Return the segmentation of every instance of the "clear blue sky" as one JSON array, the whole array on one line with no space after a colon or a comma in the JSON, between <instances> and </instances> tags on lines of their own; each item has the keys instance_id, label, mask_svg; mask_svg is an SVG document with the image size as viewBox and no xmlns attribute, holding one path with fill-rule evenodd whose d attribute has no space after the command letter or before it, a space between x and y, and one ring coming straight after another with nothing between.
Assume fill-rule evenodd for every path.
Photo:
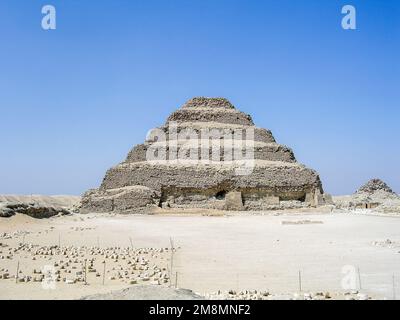
<instances>
[{"instance_id":1,"label":"clear blue sky","mask_svg":"<svg viewBox=\"0 0 400 320\"><path fill-rule=\"evenodd\" d=\"M1 120L0 193L79 194L89 188L98 186L108 168L122 161L133 146L142 142L148 130L162 124L171 112L193 96L225 96L244 112L250 113L258 126L271 129L279 142L293 148L298 160L319 172L326 191L335 194L351 193L370 178L380 177L400 193L400 1L362 0L259 1L251 0L193 0L89 1L73 0L55 1L0 0L0 92ZM57 31L41 30L41 7L50 3L57 8ZM357 8L357 31L341 29L341 7L350 3Z\"/></svg>"}]
</instances>

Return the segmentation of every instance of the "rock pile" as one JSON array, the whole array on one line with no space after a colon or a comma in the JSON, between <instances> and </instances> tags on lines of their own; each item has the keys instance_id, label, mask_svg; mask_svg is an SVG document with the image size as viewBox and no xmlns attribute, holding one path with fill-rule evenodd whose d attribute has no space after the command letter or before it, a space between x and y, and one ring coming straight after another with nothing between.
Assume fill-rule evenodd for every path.
<instances>
[{"instance_id":1,"label":"rock pile","mask_svg":"<svg viewBox=\"0 0 400 320\"><path fill-rule=\"evenodd\" d=\"M388 239L387 239L383 241L373 241L372 244L374 246L385 248L395 249L399 249L400 247L400 243L399 241L395 241Z\"/></svg>"},{"instance_id":2,"label":"rock pile","mask_svg":"<svg viewBox=\"0 0 400 320\"><path fill-rule=\"evenodd\" d=\"M17 213L24 214L28 215L34 218L47 218L58 215L65 215L70 214L69 210L60 207L48 206L41 206L35 203L0 203L0 217L11 217Z\"/></svg>"},{"instance_id":3,"label":"rock pile","mask_svg":"<svg viewBox=\"0 0 400 320\"><path fill-rule=\"evenodd\" d=\"M255 210L297 208L322 205L331 201L330 197L324 194L319 176L316 172L297 162L293 152L290 148L277 143L269 130L256 127L251 116L238 110L226 99L197 97L190 100L168 117L166 124L151 131L144 142L134 147L123 162L108 170L100 187L89 191L83 195L81 212L128 212L150 211L158 207L165 208L198 208L232 210Z\"/></svg>"},{"instance_id":4,"label":"rock pile","mask_svg":"<svg viewBox=\"0 0 400 320\"><path fill-rule=\"evenodd\" d=\"M204 295L206 299L215 300L370 300L371 298L367 294L358 292L357 290L346 292L331 293L329 292L305 292L299 293L277 294L270 293L269 291L247 290L238 291L234 290L230 290L228 291L219 291L212 293L208 293Z\"/></svg>"}]
</instances>

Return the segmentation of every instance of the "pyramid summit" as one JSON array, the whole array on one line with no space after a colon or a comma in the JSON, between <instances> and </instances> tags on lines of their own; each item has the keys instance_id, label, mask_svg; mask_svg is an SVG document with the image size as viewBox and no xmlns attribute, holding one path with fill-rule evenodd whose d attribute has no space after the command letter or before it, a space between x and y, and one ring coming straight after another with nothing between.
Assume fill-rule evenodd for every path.
<instances>
[{"instance_id":1,"label":"pyramid summit","mask_svg":"<svg viewBox=\"0 0 400 320\"><path fill-rule=\"evenodd\" d=\"M99 188L90 190L83 195L82 204L82 212L121 212L125 213L152 210L158 208L198 208L236 210L260 210L305 207L322 205L331 198L324 194L319 175L314 171L297 162L292 150L276 142L270 130L256 127L250 115L238 110L226 98L213 98L197 97L191 99L170 115L164 125L149 132L144 143L134 147L123 162L108 170Z\"/></svg>"},{"instance_id":2,"label":"pyramid summit","mask_svg":"<svg viewBox=\"0 0 400 320\"><path fill-rule=\"evenodd\" d=\"M216 98L198 97L194 97L186 102L182 107L183 108L204 107L210 107L221 108L232 109L236 108L230 103L230 101L225 98Z\"/></svg>"}]
</instances>

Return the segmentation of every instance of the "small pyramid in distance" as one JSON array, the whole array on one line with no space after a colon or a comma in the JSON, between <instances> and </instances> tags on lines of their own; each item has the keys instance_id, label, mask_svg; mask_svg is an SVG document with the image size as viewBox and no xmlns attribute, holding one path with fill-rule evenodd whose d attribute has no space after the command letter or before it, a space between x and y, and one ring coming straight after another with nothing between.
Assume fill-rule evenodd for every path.
<instances>
[{"instance_id":1,"label":"small pyramid in distance","mask_svg":"<svg viewBox=\"0 0 400 320\"><path fill-rule=\"evenodd\" d=\"M367 193L371 194L377 192L377 191L381 191L392 194L395 194L393 190L383 181L381 179L375 178L370 180L362 186L356 191L357 194L362 193Z\"/></svg>"},{"instance_id":2,"label":"small pyramid in distance","mask_svg":"<svg viewBox=\"0 0 400 320\"><path fill-rule=\"evenodd\" d=\"M255 126L251 116L235 108L229 100L223 98L193 97L170 115L164 125L151 131L144 143L134 146L124 161L108 170L99 188L87 191L82 198L82 212L114 212L121 213L150 212L160 208L175 208L179 209L196 208L228 210L259 210L278 209L290 207L297 208L323 205L331 200L330 196L324 193L318 173L298 163L291 149L276 142L270 130ZM243 151L243 144L251 151L248 159L237 158ZM162 161L149 160L149 154L165 156ZM241 171L242 167L251 164L250 170ZM209 136L209 132L218 133L217 137ZM189 131L191 139L187 139Z\"/></svg>"}]
</instances>

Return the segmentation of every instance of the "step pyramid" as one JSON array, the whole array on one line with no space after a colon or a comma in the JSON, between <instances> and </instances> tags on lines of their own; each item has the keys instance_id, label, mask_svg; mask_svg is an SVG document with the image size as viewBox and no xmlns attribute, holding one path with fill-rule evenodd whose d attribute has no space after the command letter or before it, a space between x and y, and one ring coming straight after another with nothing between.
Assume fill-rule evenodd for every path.
<instances>
[{"instance_id":1,"label":"step pyramid","mask_svg":"<svg viewBox=\"0 0 400 320\"><path fill-rule=\"evenodd\" d=\"M276 142L270 130L256 127L251 116L238 110L226 98L213 98L197 97L188 101L180 108L171 114L164 125L149 132L144 143L135 146L129 153L125 161L108 170L99 189L90 189L82 197L82 212L119 212L123 213L149 211L159 208L196 208L238 210L263 210L284 208L317 206L329 201L329 196L324 194L319 175L314 171L297 162L292 150Z\"/></svg>"}]
</instances>

